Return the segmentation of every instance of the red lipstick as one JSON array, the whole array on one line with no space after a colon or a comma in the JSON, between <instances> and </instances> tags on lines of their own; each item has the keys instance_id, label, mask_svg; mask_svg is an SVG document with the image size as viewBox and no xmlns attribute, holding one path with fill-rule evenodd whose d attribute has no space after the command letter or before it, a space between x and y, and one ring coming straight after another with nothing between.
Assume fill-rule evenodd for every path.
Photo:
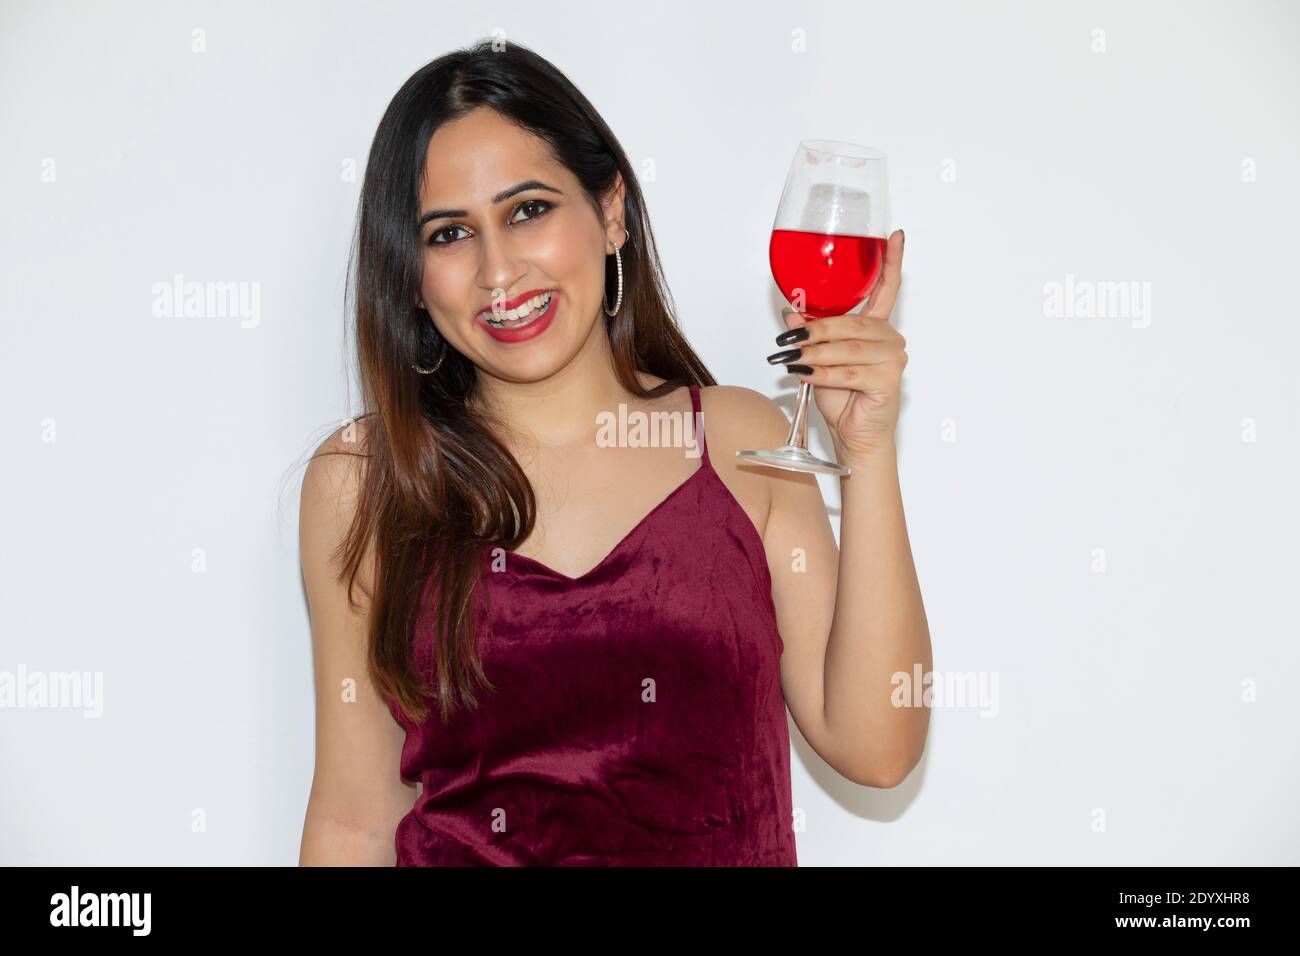
<instances>
[{"instance_id":1,"label":"red lipstick","mask_svg":"<svg viewBox=\"0 0 1300 956\"><path fill-rule=\"evenodd\" d=\"M518 343L528 341L540 335L549 327L553 320L560 301L560 292L557 288L550 290L535 290L516 297L508 303L502 311L516 307L534 296L549 292L550 300L545 309L533 317L525 325L509 328L499 328L492 325L486 320L493 310L489 308L480 312L477 317L478 324L495 340L504 343Z\"/></svg>"}]
</instances>

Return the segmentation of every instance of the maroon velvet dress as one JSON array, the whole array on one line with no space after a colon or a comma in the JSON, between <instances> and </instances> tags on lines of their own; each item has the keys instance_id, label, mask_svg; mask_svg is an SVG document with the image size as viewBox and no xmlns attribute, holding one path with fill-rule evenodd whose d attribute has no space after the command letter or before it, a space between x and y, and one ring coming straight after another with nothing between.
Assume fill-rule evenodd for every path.
<instances>
[{"instance_id":1,"label":"maroon velvet dress","mask_svg":"<svg viewBox=\"0 0 1300 956\"><path fill-rule=\"evenodd\" d=\"M397 865L670 866L798 866L793 828L789 735L779 667L782 651L763 543L751 520L709 462L697 385L691 385L699 468L642 519L595 567L575 579L529 557L501 549L484 550L490 611L480 602L478 644L486 674L500 690L481 693L481 710L459 709L445 728L435 713L416 726L389 700L390 710L406 730L401 775L423 789L395 832ZM426 668L430 659L427 616L417 628L416 661Z\"/></svg>"}]
</instances>

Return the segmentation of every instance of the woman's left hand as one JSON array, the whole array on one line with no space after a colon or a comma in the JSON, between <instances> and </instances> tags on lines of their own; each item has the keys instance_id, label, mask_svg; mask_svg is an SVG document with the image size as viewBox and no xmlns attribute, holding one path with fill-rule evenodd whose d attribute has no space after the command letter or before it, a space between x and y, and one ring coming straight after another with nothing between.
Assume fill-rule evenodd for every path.
<instances>
[{"instance_id":1,"label":"woman's left hand","mask_svg":"<svg viewBox=\"0 0 1300 956\"><path fill-rule=\"evenodd\" d=\"M889 322L901 283L901 268L904 236L899 229L888 238L881 278L861 315L851 314L806 320L802 314L789 309L783 314L788 330L807 325L810 337L784 348L801 348L801 355L785 362L812 367L812 374L797 374L798 378L815 386L813 394L816 405L830 427L839 460L862 459L892 442L899 414L902 372L906 364L905 339Z\"/></svg>"}]
</instances>

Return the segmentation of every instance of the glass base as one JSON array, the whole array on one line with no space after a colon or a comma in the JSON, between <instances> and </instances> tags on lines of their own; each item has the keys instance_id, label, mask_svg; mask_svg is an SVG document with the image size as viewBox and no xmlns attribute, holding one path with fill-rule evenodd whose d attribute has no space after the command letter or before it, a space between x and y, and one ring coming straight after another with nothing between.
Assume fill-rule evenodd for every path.
<instances>
[{"instance_id":1,"label":"glass base","mask_svg":"<svg viewBox=\"0 0 1300 956\"><path fill-rule=\"evenodd\" d=\"M842 477L851 474L851 468L834 462L820 459L812 455L805 449L790 445L785 445L773 450L738 450L736 454L738 458L794 472L828 474Z\"/></svg>"}]
</instances>

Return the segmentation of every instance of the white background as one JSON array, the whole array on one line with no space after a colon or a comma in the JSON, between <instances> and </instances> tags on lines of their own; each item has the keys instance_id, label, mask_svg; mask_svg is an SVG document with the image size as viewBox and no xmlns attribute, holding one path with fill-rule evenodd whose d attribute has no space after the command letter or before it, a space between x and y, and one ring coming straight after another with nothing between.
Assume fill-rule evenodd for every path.
<instances>
[{"instance_id":1,"label":"white background","mask_svg":"<svg viewBox=\"0 0 1300 956\"><path fill-rule=\"evenodd\" d=\"M866 143L889 153L894 224L907 230L904 289L894 316L910 355L898 438L908 523L940 672L997 677L997 716L969 707L935 708L923 763L895 790L862 789L836 776L792 731L800 864L1300 864L1297 663L1297 310L1295 305L1300 16L1294 3L588 3L46 3L0 3L0 379L4 459L0 515L0 669L103 673L103 717L64 708L0 710L0 864L295 864L314 759L310 638L297 554L297 496L303 460L332 426L358 409L347 384L342 285L362 166L381 112L402 82L427 60L500 30L553 60L600 109L640 172L668 277L687 336L718 378L790 401L792 380L766 365L782 304L766 263L767 236L795 141L813 136ZM152 287L179 273L191 280L258 283L261 320L155 318ZM1044 289L1070 275L1077 281L1150 283L1150 318L1049 316Z\"/></svg>"}]
</instances>

